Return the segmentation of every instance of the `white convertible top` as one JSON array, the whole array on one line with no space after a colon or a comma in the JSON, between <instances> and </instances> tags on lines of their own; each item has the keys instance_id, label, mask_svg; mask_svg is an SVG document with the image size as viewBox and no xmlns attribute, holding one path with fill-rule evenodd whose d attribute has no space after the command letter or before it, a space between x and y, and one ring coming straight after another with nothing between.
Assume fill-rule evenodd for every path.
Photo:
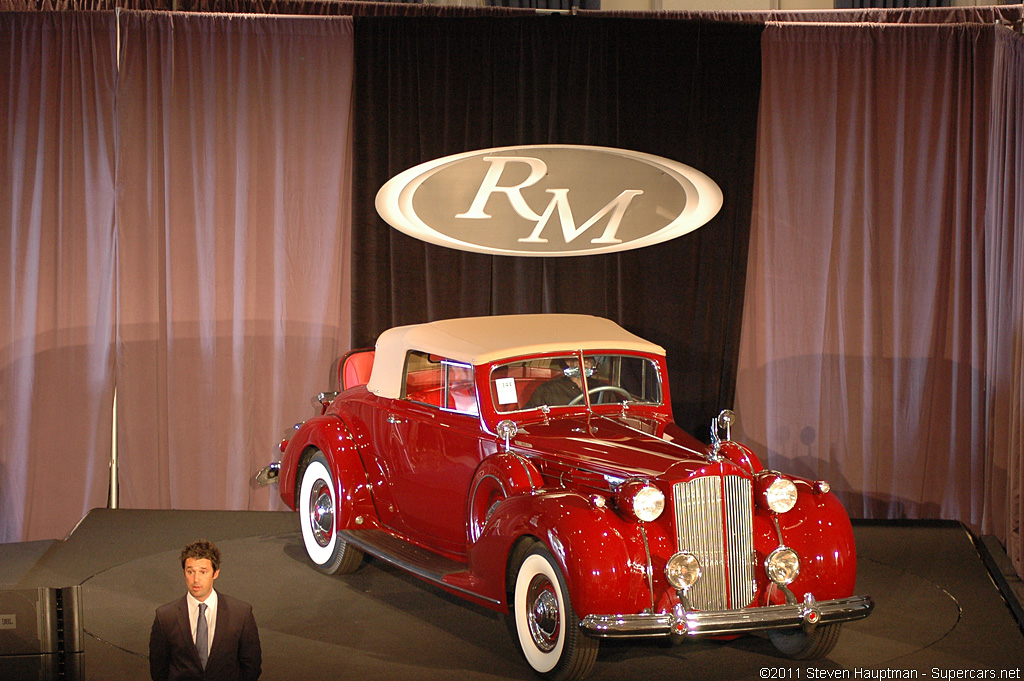
<instances>
[{"instance_id":1,"label":"white convertible top","mask_svg":"<svg viewBox=\"0 0 1024 681\"><path fill-rule=\"evenodd\" d=\"M621 350L665 355L664 349L627 331L608 319L581 314L526 314L452 319L392 328L382 333L377 342L372 371L367 388L376 395L398 399L401 394L405 357L408 350L418 350L467 364L477 365L523 355L562 351Z\"/></svg>"}]
</instances>

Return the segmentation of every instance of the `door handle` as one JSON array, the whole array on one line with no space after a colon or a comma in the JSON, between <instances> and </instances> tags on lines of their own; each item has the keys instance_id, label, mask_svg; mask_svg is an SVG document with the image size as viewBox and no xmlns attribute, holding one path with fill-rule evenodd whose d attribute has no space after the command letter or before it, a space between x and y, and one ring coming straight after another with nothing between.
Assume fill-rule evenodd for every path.
<instances>
[{"instance_id":1,"label":"door handle","mask_svg":"<svg viewBox=\"0 0 1024 681\"><path fill-rule=\"evenodd\" d=\"M386 419L388 423L393 424L398 424L402 422L402 419L392 413L389 413Z\"/></svg>"}]
</instances>

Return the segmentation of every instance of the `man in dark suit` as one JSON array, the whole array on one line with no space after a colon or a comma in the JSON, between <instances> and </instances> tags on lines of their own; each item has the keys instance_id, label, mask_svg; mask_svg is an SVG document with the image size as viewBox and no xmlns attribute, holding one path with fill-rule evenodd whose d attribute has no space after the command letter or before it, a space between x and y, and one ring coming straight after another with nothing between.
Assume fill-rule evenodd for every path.
<instances>
[{"instance_id":1,"label":"man in dark suit","mask_svg":"<svg viewBox=\"0 0 1024 681\"><path fill-rule=\"evenodd\" d=\"M206 541L197 541L185 547L180 557L187 587L186 595L157 609L150 638L150 668L153 681L256 681L261 673L261 649L257 626L249 604L213 590L213 584L219 575L220 553L216 546Z\"/></svg>"}]
</instances>

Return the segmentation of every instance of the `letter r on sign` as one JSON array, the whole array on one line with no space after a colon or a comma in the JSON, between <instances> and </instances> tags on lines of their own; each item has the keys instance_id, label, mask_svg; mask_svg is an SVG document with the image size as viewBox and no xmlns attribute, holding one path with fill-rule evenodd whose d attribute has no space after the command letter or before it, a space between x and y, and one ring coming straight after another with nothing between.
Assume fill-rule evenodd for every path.
<instances>
[{"instance_id":1,"label":"letter r on sign","mask_svg":"<svg viewBox=\"0 0 1024 681\"><path fill-rule=\"evenodd\" d=\"M485 210L487 202L493 193L504 193L515 211L522 217L537 223L542 218L529 207L521 193L522 189L534 185L544 177L547 171L547 165L540 159L532 157L523 157L487 156L482 159L491 164L468 211L457 215L458 218L485 219L492 217ZM526 180L518 184L499 187L498 182L508 163L526 163L530 169L530 173Z\"/></svg>"}]
</instances>

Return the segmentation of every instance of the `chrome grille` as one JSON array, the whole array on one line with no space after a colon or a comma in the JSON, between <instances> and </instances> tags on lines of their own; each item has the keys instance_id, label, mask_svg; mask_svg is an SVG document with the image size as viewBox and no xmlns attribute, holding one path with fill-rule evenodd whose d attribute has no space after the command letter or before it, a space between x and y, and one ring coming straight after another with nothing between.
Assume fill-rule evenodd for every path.
<instances>
[{"instance_id":1,"label":"chrome grille","mask_svg":"<svg viewBox=\"0 0 1024 681\"><path fill-rule=\"evenodd\" d=\"M688 593L691 604L695 609L707 611L746 607L754 597L754 554L752 540L752 494L751 481L740 475L702 477L674 485L675 518L678 530L678 550L692 552L698 559L702 567L702 576Z\"/></svg>"}]
</instances>

